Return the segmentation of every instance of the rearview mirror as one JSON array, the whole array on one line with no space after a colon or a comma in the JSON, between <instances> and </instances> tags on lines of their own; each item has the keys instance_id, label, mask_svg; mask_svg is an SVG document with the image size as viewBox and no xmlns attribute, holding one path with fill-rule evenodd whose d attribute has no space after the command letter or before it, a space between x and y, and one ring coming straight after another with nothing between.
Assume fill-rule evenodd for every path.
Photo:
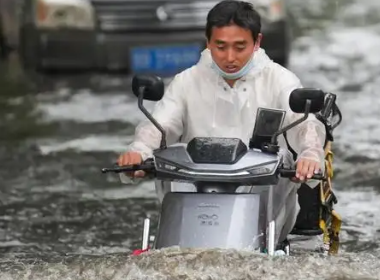
<instances>
[{"instance_id":1,"label":"rearview mirror","mask_svg":"<svg viewBox=\"0 0 380 280\"><path fill-rule=\"evenodd\" d=\"M273 135L269 144L263 145L262 150L266 152L277 153L279 149L277 137L281 134L301 123L308 118L309 113L316 113L322 110L324 106L325 97L325 93L321 90L309 88L300 88L292 91L289 98L289 102L290 108L293 112L298 113L302 113L305 115L303 117L291 123L285 127L283 127L275 133Z\"/></svg>"},{"instance_id":2,"label":"rearview mirror","mask_svg":"<svg viewBox=\"0 0 380 280\"><path fill-rule=\"evenodd\" d=\"M291 110L296 113L305 113L306 105L308 99L311 102L309 112L307 113L316 113L322 110L323 106L324 106L325 94L322 90L309 88L300 88L292 91L291 95L290 93L289 103Z\"/></svg>"},{"instance_id":3,"label":"rearview mirror","mask_svg":"<svg viewBox=\"0 0 380 280\"><path fill-rule=\"evenodd\" d=\"M164 84L161 78L157 76L151 75L137 75L133 77L132 84L132 90L134 94L138 99L138 107L143 113L153 124L162 134L160 148L165 150L166 146L166 133L162 126L159 124L143 105L143 100L156 101L161 100L164 94Z\"/></svg>"},{"instance_id":4,"label":"rearview mirror","mask_svg":"<svg viewBox=\"0 0 380 280\"><path fill-rule=\"evenodd\" d=\"M143 99L151 101L157 101L161 100L164 94L164 84L161 78L157 76L151 75L137 75L133 77L132 84L132 90L135 96L138 98L140 94L143 94Z\"/></svg>"}]
</instances>

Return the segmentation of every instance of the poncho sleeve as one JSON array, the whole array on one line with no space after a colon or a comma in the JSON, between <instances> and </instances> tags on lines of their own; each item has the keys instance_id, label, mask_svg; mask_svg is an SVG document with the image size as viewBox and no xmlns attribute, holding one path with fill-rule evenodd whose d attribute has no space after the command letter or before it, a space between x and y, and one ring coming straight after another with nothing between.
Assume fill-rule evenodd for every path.
<instances>
[{"instance_id":1,"label":"poncho sleeve","mask_svg":"<svg viewBox=\"0 0 380 280\"><path fill-rule=\"evenodd\" d=\"M324 167L324 146L326 135L325 127L315 116L314 114L309 114L307 120L287 131L287 137L289 144L297 154L297 162L301 159L307 159L319 162L322 171ZM289 124L303 117L303 114L294 113L290 108L289 99L291 92L295 89L303 87L299 79L290 71L281 76L281 81L279 84L279 97L280 107L286 110L286 118L285 116L284 126Z\"/></svg>"}]
</instances>

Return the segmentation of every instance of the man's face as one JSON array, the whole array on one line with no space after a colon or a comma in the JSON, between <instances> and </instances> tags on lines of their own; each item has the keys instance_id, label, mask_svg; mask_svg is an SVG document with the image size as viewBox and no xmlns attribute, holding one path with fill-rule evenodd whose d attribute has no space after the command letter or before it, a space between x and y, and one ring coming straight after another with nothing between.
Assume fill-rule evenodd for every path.
<instances>
[{"instance_id":1,"label":"man's face","mask_svg":"<svg viewBox=\"0 0 380 280\"><path fill-rule=\"evenodd\" d=\"M245 29L236 25L229 25L231 26L219 27L213 27L210 39L207 43L207 48L210 50L212 57L217 65L224 71L228 73L233 73L239 71L248 61L251 57L253 53L259 49L262 35L260 33L255 43L254 41L250 29Z\"/></svg>"}]
</instances>

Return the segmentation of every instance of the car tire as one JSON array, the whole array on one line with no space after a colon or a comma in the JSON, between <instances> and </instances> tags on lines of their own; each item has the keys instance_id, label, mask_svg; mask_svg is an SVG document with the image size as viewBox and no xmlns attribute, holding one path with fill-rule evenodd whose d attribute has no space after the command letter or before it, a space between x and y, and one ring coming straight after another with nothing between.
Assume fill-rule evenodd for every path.
<instances>
[{"instance_id":1,"label":"car tire","mask_svg":"<svg viewBox=\"0 0 380 280\"><path fill-rule=\"evenodd\" d=\"M35 70L37 66L38 60L37 61L38 56L35 50L34 38L34 32L33 32L24 26L23 25L20 29L19 36L19 52L20 60L22 65L25 70Z\"/></svg>"},{"instance_id":2,"label":"car tire","mask_svg":"<svg viewBox=\"0 0 380 280\"><path fill-rule=\"evenodd\" d=\"M3 27L3 23L1 17L0 18L0 58L1 60L5 60L7 57L9 53L9 52L7 41L4 32Z\"/></svg>"}]
</instances>

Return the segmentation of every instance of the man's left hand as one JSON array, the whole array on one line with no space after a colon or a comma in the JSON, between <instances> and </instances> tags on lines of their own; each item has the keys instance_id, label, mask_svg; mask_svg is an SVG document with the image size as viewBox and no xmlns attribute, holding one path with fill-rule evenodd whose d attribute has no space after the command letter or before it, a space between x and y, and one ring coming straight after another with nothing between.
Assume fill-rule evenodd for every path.
<instances>
[{"instance_id":1,"label":"man's left hand","mask_svg":"<svg viewBox=\"0 0 380 280\"><path fill-rule=\"evenodd\" d=\"M320 171L320 164L319 162L308 159L302 159L302 158L297 162L296 169L296 177L292 179L294 180L292 181L301 182L305 182L309 179L315 174L319 173Z\"/></svg>"}]
</instances>

